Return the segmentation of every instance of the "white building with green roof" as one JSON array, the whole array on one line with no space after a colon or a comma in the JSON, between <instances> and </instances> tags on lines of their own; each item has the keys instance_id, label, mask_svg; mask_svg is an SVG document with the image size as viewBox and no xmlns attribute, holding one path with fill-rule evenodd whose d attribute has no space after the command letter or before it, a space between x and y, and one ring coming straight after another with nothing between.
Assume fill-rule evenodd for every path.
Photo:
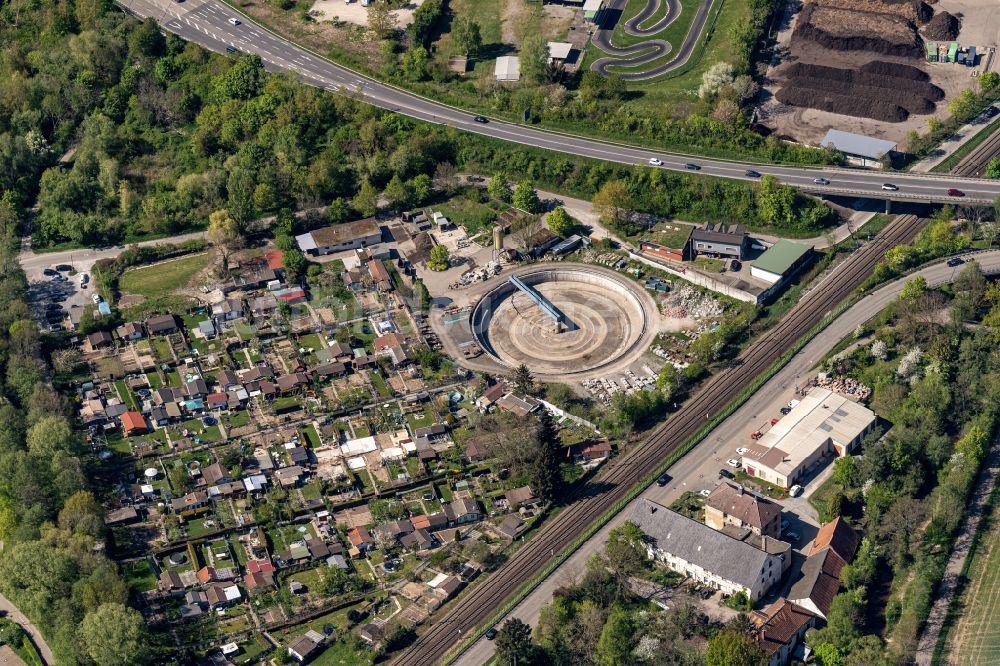
<instances>
[{"instance_id":1,"label":"white building with green roof","mask_svg":"<svg viewBox=\"0 0 1000 666\"><path fill-rule=\"evenodd\" d=\"M751 264L751 276L771 284L776 284L793 275L809 260L812 250L810 246L782 239L778 241Z\"/></svg>"}]
</instances>

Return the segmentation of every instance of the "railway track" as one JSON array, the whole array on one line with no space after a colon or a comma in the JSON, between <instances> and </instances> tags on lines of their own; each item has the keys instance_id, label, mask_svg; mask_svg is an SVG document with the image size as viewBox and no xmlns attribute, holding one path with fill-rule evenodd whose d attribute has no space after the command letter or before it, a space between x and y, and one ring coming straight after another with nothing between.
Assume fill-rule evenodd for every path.
<instances>
[{"instance_id":1,"label":"railway track","mask_svg":"<svg viewBox=\"0 0 1000 666\"><path fill-rule=\"evenodd\" d=\"M1000 155L1000 128L984 141L958 162L958 164L949 172L954 175L965 176L977 176L985 170L987 164L991 158Z\"/></svg>"},{"instance_id":2,"label":"railway track","mask_svg":"<svg viewBox=\"0 0 1000 666\"><path fill-rule=\"evenodd\" d=\"M899 216L873 240L855 252L829 274L772 329L751 345L725 370L717 374L641 444L637 446L570 497L563 511L486 580L463 596L393 662L398 666L427 666L441 659L457 641L468 635L484 622L543 567L548 560L568 546L591 524L624 498L632 487L652 473L664 459L693 436L741 392L868 278L888 248L910 241L928 220L913 216Z\"/></svg>"}]
</instances>

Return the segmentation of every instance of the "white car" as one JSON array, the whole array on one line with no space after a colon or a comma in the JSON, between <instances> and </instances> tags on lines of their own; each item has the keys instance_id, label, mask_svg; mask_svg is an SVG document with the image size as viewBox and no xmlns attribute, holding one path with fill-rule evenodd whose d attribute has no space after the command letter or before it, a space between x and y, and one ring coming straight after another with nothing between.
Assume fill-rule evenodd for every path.
<instances>
[{"instance_id":1,"label":"white car","mask_svg":"<svg viewBox=\"0 0 1000 666\"><path fill-rule=\"evenodd\" d=\"M735 459L736 458L732 458L727 460L727 465L734 468L738 468L741 466L739 460Z\"/></svg>"},{"instance_id":2,"label":"white car","mask_svg":"<svg viewBox=\"0 0 1000 666\"><path fill-rule=\"evenodd\" d=\"M648 163L652 166L656 166L658 167L663 165L663 161L657 158L650 158Z\"/></svg>"},{"instance_id":3,"label":"white car","mask_svg":"<svg viewBox=\"0 0 1000 666\"><path fill-rule=\"evenodd\" d=\"M229 18L228 21L231 25L236 26L240 25L240 21L238 19L234 18Z\"/></svg>"},{"instance_id":4,"label":"white car","mask_svg":"<svg viewBox=\"0 0 1000 666\"><path fill-rule=\"evenodd\" d=\"M789 495L792 497L797 497L802 493L803 489L800 485L793 485L789 490Z\"/></svg>"},{"instance_id":5,"label":"white car","mask_svg":"<svg viewBox=\"0 0 1000 666\"><path fill-rule=\"evenodd\" d=\"M699 494L704 497L709 497L711 494L711 490L707 489L703 489L699 491Z\"/></svg>"},{"instance_id":6,"label":"white car","mask_svg":"<svg viewBox=\"0 0 1000 666\"><path fill-rule=\"evenodd\" d=\"M746 447L741 447L736 449L736 453L741 456L745 455L747 453L749 449Z\"/></svg>"},{"instance_id":7,"label":"white car","mask_svg":"<svg viewBox=\"0 0 1000 666\"><path fill-rule=\"evenodd\" d=\"M93 293L95 294L92 294L92 300L95 304L99 303L101 299L100 297L97 293Z\"/></svg>"}]
</instances>

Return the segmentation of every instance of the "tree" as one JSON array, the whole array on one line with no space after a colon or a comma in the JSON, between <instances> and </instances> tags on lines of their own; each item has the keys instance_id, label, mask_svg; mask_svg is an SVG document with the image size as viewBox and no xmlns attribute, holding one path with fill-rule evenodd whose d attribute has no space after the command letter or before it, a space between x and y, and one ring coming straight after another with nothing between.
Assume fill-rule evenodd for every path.
<instances>
[{"instance_id":1,"label":"tree","mask_svg":"<svg viewBox=\"0 0 1000 666\"><path fill-rule=\"evenodd\" d=\"M228 271L230 255L243 246L244 240L238 224L228 213L227 209L223 209L212 212L209 217L209 225L207 233L209 241L219 250L223 265L223 270Z\"/></svg>"},{"instance_id":2,"label":"tree","mask_svg":"<svg viewBox=\"0 0 1000 666\"><path fill-rule=\"evenodd\" d=\"M83 534L96 538L103 532L104 524L104 512L101 506L90 492L81 491L73 494L66 501L58 516L58 524L60 528L72 533Z\"/></svg>"},{"instance_id":3,"label":"tree","mask_svg":"<svg viewBox=\"0 0 1000 666\"><path fill-rule=\"evenodd\" d=\"M631 195L621 181L607 181L592 199L592 203L602 222L615 227L624 226L629 222L631 215L631 209L634 204Z\"/></svg>"},{"instance_id":4,"label":"tree","mask_svg":"<svg viewBox=\"0 0 1000 666\"><path fill-rule=\"evenodd\" d=\"M385 196L388 200L391 207L397 211L402 211L410 207L412 198L411 193L397 173L389 182L384 192Z\"/></svg>"},{"instance_id":5,"label":"tree","mask_svg":"<svg viewBox=\"0 0 1000 666\"><path fill-rule=\"evenodd\" d=\"M513 370L508 376L508 380L512 386L515 392L527 395L532 395L536 390L533 376L526 364L522 363Z\"/></svg>"},{"instance_id":6,"label":"tree","mask_svg":"<svg viewBox=\"0 0 1000 666\"><path fill-rule=\"evenodd\" d=\"M397 17L391 10L389 3L385 0L375 0L368 6L367 17L368 28L374 35L380 39L384 39L392 34L397 29Z\"/></svg>"},{"instance_id":7,"label":"tree","mask_svg":"<svg viewBox=\"0 0 1000 666\"><path fill-rule=\"evenodd\" d=\"M607 566L615 580L618 591L618 597L620 601L625 601L628 594L630 578L643 570L646 566L646 557L642 542L643 535L639 527L629 520L621 526L610 531L606 544L605 553Z\"/></svg>"},{"instance_id":8,"label":"tree","mask_svg":"<svg viewBox=\"0 0 1000 666\"><path fill-rule=\"evenodd\" d=\"M633 639L636 629L635 623L631 615L625 610L616 606L610 613L599 638L597 648L596 663L602 666L628 666L634 662L631 655Z\"/></svg>"},{"instance_id":9,"label":"tree","mask_svg":"<svg viewBox=\"0 0 1000 666\"><path fill-rule=\"evenodd\" d=\"M352 201L352 205L363 217L370 217L375 215L377 209L378 195L376 190L369 180L365 179Z\"/></svg>"},{"instance_id":10,"label":"tree","mask_svg":"<svg viewBox=\"0 0 1000 666\"><path fill-rule=\"evenodd\" d=\"M978 82L981 89L984 93L990 93L1000 85L1000 74L993 72L983 72L978 77Z\"/></svg>"},{"instance_id":11,"label":"tree","mask_svg":"<svg viewBox=\"0 0 1000 666\"><path fill-rule=\"evenodd\" d=\"M989 160L984 171L984 177L991 179L1000 179L1000 158L993 157Z\"/></svg>"},{"instance_id":12,"label":"tree","mask_svg":"<svg viewBox=\"0 0 1000 666\"><path fill-rule=\"evenodd\" d=\"M452 29L452 36L459 48L468 55L474 55L482 46L482 42L481 29L479 23L464 16L455 19Z\"/></svg>"},{"instance_id":13,"label":"tree","mask_svg":"<svg viewBox=\"0 0 1000 666\"><path fill-rule=\"evenodd\" d=\"M549 57L547 42L543 35L537 33L526 37L522 42L519 55L520 70L527 83L536 85L542 83L546 80L546 76Z\"/></svg>"},{"instance_id":14,"label":"tree","mask_svg":"<svg viewBox=\"0 0 1000 666\"><path fill-rule=\"evenodd\" d=\"M429 269L436 271L442 271L447 270L449 263L449 258L450 254L446 245L438 244L433 247L430 252L430 256L427 264Z\"/></svg>"},{"instance_id":15,"label":"tree","mask_svg":"<svg viewBox=\"0 0 1000 666\"><path fill-rule=\"evenodd\" d=\"M292 248L283 251L283 265L289 282L297 281L303 274L306 268L308 262L304 254L298 248Z\"/></svg>"},{"instance_id":16,"label":"tree","mask_svg":"<svg viewBox=\"0 0 1000 666\"><path fill-rule=\"evenodd\" d=\"M906 281L900 295L900 300L912 303L916 301L921 297L927 294L928 290L926 278L922 276L918 276L914 278Z\"/></svg>"},{"instance_id":17,"label":"tree","mask_svg":"<svg viewBox=\"0 0 1000 666\"><path fill-rule=\"evenodd\" d=\"M502 662L508 664L514 664L524 661L532 652L531 627L518 618L511 618L506 621L497 633L495 640L496 651Z\"/></svg>"},{"instance_id":18,"label":"tree","mask_svg":"<svg viewBox=\"0 0 1000 666\"><path fill-rule=\"evenodd\" d=\"M705 656L707 666L764 666L768 661L758 644L753 638L745 634L729 629L724 629L710 639Z\"/></svg>"},{"instance_id":19,"label":"tree","mask_svg":"<svg viewBox=\"0 0 1000 666\"><path fill-rule=\"evenodd\" d=\"M734 67L728 63L720 62L713 65L703 74L702 83L698 90L699 97L705 99L714 95L734 81Z\"/></svg>"},{"instance_id":20,"label":"tree","mask_svg":"<svg viewBox=\"0 0 1000 666\"><path fill-rule=\"evenodd\" d=\"M224 99L232 99L249 100L258 96L263 88L264 78L264 70L261 58L255 54L244 54L226 73L216 79L216 93Z\"/></svg>"},{"instance_id":21,"label":"tree","mask_svg":"<svg viewBox=\"0 0 1000 666\"><path fill-rule=\"evenodd\" d=\"M429 55L426 49L422 45L407 51L404 55L402 61L402 69L405 76L413 81L421 81L426 79L430 76L429 67Z\"/></svg>"},{"instance_id":22,"label":"tree","mask_svg":"<svg viewBox=\"0 0 1000 666\"><path fill-rule=\"evenodd\" d=\"M541 211L541 204L537 193L530 182L525 180L518 183L513 193L513 204L514 206L530 213L537 213Z\"/></svg>"},{"instance_id":23,"label":"tree","mask_svg":"<svg viewBox=\"0 0 1000 666\"><path fill-rule=\"evenodd\" d=\"M576 226L576 222L566 211L563 207L558 207L549 213L546 219L547 224L550 230L555 234L564 238L572 234Z\"/></svg>"},{"instance_id":24,"label":"tree","mask_svg":"<svg viewBox=\"0 0 1000 666\"><path fill-rule=\"evenodd\" d=\"M147 654L147 642L145 636L145 624L141 615L135 610L118 603L106 603L85 616L79 628L79 636L87 654L98 664L109 666L124 666L145 663Z\"/></svg>"},{"instance_id":25,"label":"tree","mask_svg":"<svg viewBox=\"0 0 1000 666\"><path fill-rule=\"evenodd\" d=\"M535 439L537 447L537 452L531 463L530 475L532 488L539 497L547 501L556 501L561 497L564 485L561 468L563 450L560 441L557 427L548 409L542 409L539 418L539 423L535 432Z\"/></svg>"},{"instance_id":26,"label":"tree","mask_svg":"<svg viewBox=\"0 0 1000 666\"><path fill-rule=\"evenodd\" d=\"M487 186L487 192L490 197L506 203L510 203L512 198L512 191L509 185L507 174L503 170L493 174Z\"/></svg>"}]
</instances>

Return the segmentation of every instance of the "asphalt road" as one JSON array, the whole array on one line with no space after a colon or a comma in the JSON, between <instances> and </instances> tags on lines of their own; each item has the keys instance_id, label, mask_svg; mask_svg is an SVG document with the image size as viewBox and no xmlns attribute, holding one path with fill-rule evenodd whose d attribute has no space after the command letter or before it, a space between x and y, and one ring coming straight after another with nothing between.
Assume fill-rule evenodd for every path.
<instances>
[{"instance_id":1,"label":"asphalt road","mask_svg":"<svg viewBox=\"0 0 1000 666\"><path fill-rule=\"evenodd\" d=\"M651 79L685 65L698 44L708 17L714 4L714 0L700 0L693 21L676 56L666 63L647 69L623 71L622 68L637 68L666 56L673 50L673 46L668 40L654 39L624 47L614 46L611 41L616 24L620 21L628 0L613 0L603 12L604 17L600 27L593 35L592 42L602 51L614 57L600 58L592 63L591 69L605 76L615 74L627 81L639 81ZM661 31L680 16L682 8L678 0L647 0L647 5L639 13L624 23L623 28L627 34L639 37L651 37ZM668 8L665 16L648 28L640 28L641 24L654 14L659 5L665 2Z\"/></svg>"},{"instance_id":2,"label":"asphalt road","mask_svg":"<svg viewBox=\"0 0 1000 666\"><path fill-rule=\"evenodd\" d=\"M794 396L794 388L808 380L814 367L839 341L852 334L858 325L879 314L898 294L911 275L886 285L855 304L812 340L777 374L690 452L667 471L672 479L666 487L650 486L641 496L668 506L684 492L713 488L720 480L718 470L725 467L725 460L734 456L735 448L749 442L749 433L766 420L778 415L777 409ZM580 578L591 555L601 552L609 531L626 520L633 508L630 504L582 546L504 618L516 617L534 626L537 622L541 608L550 602L556 589ZM805 485L805 495L782 503L787 511L792 512L790 529L800 533L801 539L794 545L797 549L807 547L816 534L815 520L805 500L820 482L814 481ZM478 666L487 662L494 652L493 643L482 637L455 661L458 666ZM963 268L939 263L917 272L933 287L952 281ZM1000 250L972 254L987 275L1000 275Z\"/></svg>"},{"instance_id":3,"label":"asphalt road","mask_svg":"<svg viewBox=\"0 0 1000 666\"><path fill-rule=\"evenodd\" d=\"M781 182L818 194L834 194L920 201L943 201L991 203L1000 190L1000 182L925 174L882 174L878 172L844 169L819 169L731 162L669 154L661 150L616 144L495 120L485 123L476 123L471 114L372 80L302 49L256 25L227 6L214 0L187 0L180 4L168 0L118 0L130 12L141 17L153 17L167 30L217 52L224 53L228 47L259 55L269 71L288 72L309 84L333 91L343 91L356 95L370 103L414 118L516 143L564 153L630 165L647 164L652 157L662 160L664 169L684 171L687 163L697 163L701 174L750 180L745 174L748 168L777 177ZM898 191L887 192L880 189L887 179L899 187ZM947 192L952 187L964 192L965 198L948 197ZM822 174L830 184L820 185L812 181ZM240 25L231 25L228 20L238 17Z\"/></svg>"},{"instance_id":4,"label":"asphalt road","mask_svg":"<svg viewBox=\"0 0 1000 666\"><path fill-rule=\"evenodd\" d=\"M29 635L32 641L38 649L44 664L55 664L55 657L39 629L4 596L0 593L0 609L5 615L5 617L20 625Z\"/></svg>"}]
</instances>

